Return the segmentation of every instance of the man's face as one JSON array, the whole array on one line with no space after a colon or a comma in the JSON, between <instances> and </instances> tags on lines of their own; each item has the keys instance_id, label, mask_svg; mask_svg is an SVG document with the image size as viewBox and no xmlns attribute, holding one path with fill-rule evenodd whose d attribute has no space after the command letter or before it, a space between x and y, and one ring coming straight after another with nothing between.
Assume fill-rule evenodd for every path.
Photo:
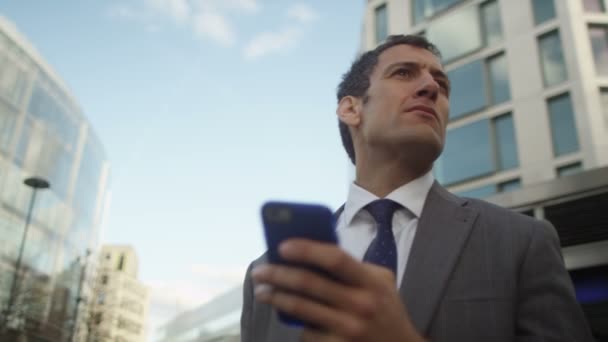
<instances>
[{"instance_id":1,"label":"man's face","mask_svg":"<svg viewBox=\"0 0 608 342\"><path fill-rule=\"evenodd\" d=\"M443 148L449 109L449 81L438 58L428 50L409 45L400 44L385 50L379 57L378 63L370 76L370 86L365 100L361 108L360 136L364 145L373 146L383 146L392 149L421 153L435 161Z\"/></svg>"}]
</instances>

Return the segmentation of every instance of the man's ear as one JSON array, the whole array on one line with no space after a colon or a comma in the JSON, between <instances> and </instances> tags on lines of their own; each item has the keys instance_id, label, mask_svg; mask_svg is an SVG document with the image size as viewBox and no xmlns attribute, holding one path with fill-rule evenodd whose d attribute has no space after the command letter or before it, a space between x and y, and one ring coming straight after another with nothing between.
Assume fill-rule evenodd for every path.
<instances>
[{"instance_id":1,"label":"man's ear","mask_svg":"<svg viewBox=\"0 0 608 342\"><path fill-rule=\"evenodd\" d=\"M361 109L362 104L360 99L356 97L352 96L345 96L340 100L337 108L336 113L340 121L351 127L355 127L359 125L361 121Z\"/></svg>"}]
</instances>

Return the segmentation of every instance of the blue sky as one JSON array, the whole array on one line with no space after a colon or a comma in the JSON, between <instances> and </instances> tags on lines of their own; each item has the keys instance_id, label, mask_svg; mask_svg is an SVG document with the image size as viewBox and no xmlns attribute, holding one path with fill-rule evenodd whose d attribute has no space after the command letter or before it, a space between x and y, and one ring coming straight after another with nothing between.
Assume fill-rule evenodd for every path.
<instances>
[{"instance_id":1,"label":"blue sky","mask_svg":"<svg viewBox=\"0 0 608 342\"><path fill-rule=\"evenodd\" d=\"M335 87L358 51L364 3L360 1L222 0L61 0L54 1L15 0L1 2L0 13L14 23L69 86L103 142L112 166L111 204L102 238L104 242L130 244L135 247L140 259L140 278L152 289L151 328L177 311L200 303L241 282L245 266L265 249L258 209L265 200L276 199L318 202L337 209L345 197L350 170L339 139L335 114Z\"/></svg>"}]
</instances>

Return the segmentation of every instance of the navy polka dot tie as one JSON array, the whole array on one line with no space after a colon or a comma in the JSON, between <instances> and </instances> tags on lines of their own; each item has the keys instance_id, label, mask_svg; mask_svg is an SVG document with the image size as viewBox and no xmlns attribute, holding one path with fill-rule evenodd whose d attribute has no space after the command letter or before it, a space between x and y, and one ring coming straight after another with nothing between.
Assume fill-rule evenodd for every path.
<instances>
[{"instance_id":1,"label":"navy polka dot tie","mask_svg":"<svg viewBox=\"0 0 608 342\"><path fill-rule=\"evenodd\" d=\"M371 243L364 256L363 261L372 263L386 267L391 270L396 274L397 266L397 250L392 228L392 220L394 212L398 209L403 207L400 204L388 199L380 199L372 202L364 208L372 215L376 222L377 232L376 236Z\"/></svg>"}]
</instances>

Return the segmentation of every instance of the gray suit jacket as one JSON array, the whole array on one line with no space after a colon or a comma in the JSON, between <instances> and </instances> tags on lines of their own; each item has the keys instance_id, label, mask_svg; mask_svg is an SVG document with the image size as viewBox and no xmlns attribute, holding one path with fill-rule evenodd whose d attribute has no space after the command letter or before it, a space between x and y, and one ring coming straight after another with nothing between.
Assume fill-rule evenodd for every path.
<instances>
[{"instance_id":1,"label":"gray suit jacket","mask_svg":"<svg viewBox=\"0 0 608 342\"><path fill-rule=\"evenodd\" d=\"M477 200L458 198L436 183L431 188L423 209L400 290L402 302L419 332L434 342L452 341L565 341L580 342L593 341L589 327L575 298L573 287L563 262L558 236L550 224ZM241 342L281 342L298 341L299 330L288 327L279 322L273 309L267 305L255 302L250 274L251 267L266 261L263 255L251 264L245 278L241 330Z\"/></svg>"}]
</instances>

